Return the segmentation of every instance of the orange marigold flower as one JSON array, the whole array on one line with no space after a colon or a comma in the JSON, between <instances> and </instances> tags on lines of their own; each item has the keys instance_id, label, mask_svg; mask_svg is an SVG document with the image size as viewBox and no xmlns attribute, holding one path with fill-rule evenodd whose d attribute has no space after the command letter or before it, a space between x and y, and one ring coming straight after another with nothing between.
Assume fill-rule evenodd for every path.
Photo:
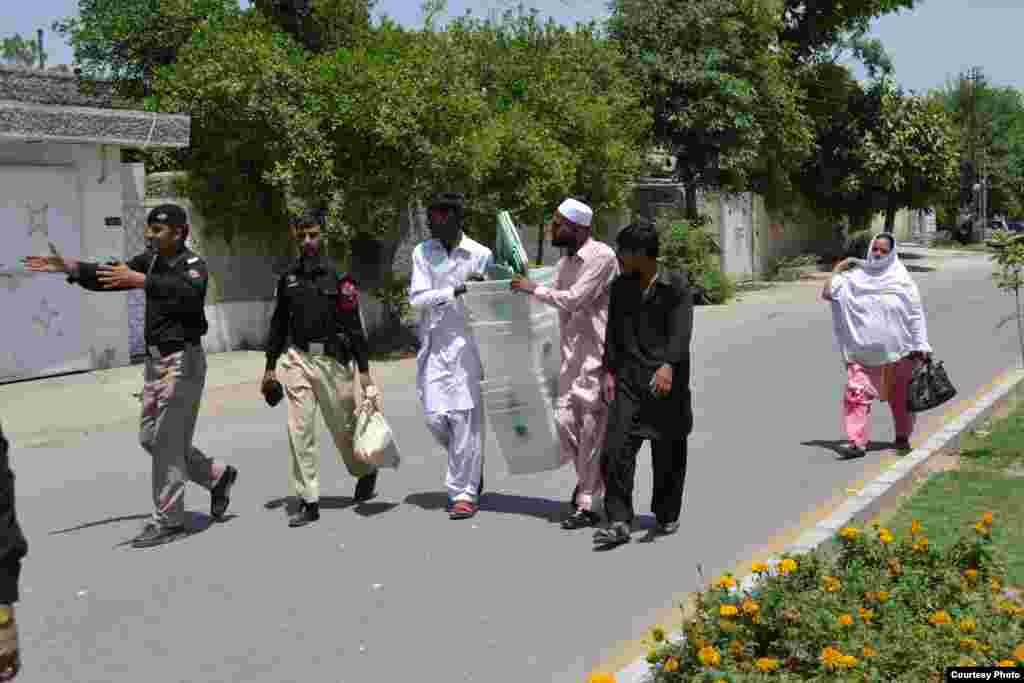
<instances>
[{"instance_id":1,"label":"orange marigold flower","mask_svg":"<svg viewBox=\"0 0 1024 683\"><path fill-rule=\"evenodd\" d=\"M848 614L843 614L838 617L838 622L841 626L848 627L853 625L854 621L853 617Z\"/></svg>"},{"instance_id":2,"label":"orange marigold flower","mask_svg":"<svg viewBox=\"0 0 1024 683\"><path fill-rule=\"evenodd\" d=\"M952 623L950 615L945 611L939 611L932 614L929 618L930 623L937 626L942 625L948 625Z\"/></svg>"},{"instance_id":3,"label":"orange marigold flower","mask_svg":"<svg viewBox=\"0 0 1024 683\"><path fill-rule=\"evenodd\" d=\"M840 660L840 665L844 668L852 668L858 664L858 660L854 656L850 655L843 655Z\"/></svg>"},{"instance_id":4,"label":"orange marigold flower","mask_svg":"<svg viewBox=\"0 0 1024 683\"><path fill-rule=\"evenodd\" d=\"M768 573L770 568L768 564L764 562L757 562L752 565L752 572L759 574Z\"/></svg>"},{"instance_id":5,"label":"orange marigold flower","mask_svg":"<svg viewBox=\"0 0 1024 683\"><path fill-rule=\"evenodd\" d=\"M831 647L826 647L821 653L820 660L826 667L835 668L839 666L843 655L839 650Z\"/></svg>"},{"instance_id":6,"label":"orange marigold flower","mask_svg":"<svg viewBox=\"0 0 1024 683\"><path fill-rule=\"evenodd\" d=\"M992 578L990 583L993 593L998 593L1002 586L1000 581L996 578Z\"/></svg>"},{"instance_id":7,"label":"orange marigold flower","mask_svg":"<svg viewBox=\"0 0 1024 683\"><path fill-rule=\"evenodd\" d=\"M845 527L840 531L840 535L843 539L852 541L858 537L860 532L858 528L852 527Z\"/></svg>"},{"instance_id":8,"label":"orange marigold flower","mask_svg":"<svg viewBox=\"0 0 1024 683\"><path fill-rule=\"evenodd\" d=\"M987 526L991 526L994 521L994 516L992 512L985 512L982 517L982 523Z\"/></svg>"},{"instance_id":9,"label":"orange marigold flower","mask_svg":"<svg viewBox=\"0 0 1024 683\"><path fill-rule=\"evenodd\" d=\"M888 564L889 573L893 576L900 576L902 573L902 566L899 561L894 559L890 559L887 564Z\"/></svg>"},{"instance_id":10,"label":"orange marigold flower","mask_svg":"<svg viewBox=\"0 0 1024 683\"><path fill-rule=\"evenodd\" d=\"M680 663L678 657L671 656L666 659L664 664L663 669L666 673L673 673L678 671L680 667Z\"/></svg>"},{"instance_id":11,"label":"orange marigold flower","mask_svg":"<svg viewBox=\"0 0 1024 683\"><path fill-rule=\"evenodd\" d=\"M760 614L756 614L752 617L751 622L756 625L760 625L764 622Z\"/></svg>"},{"instance_id":12,"label":"orange marigold flower","mask_svg":"<svg viewBox=\"0 0 1024 683\"><path fill-rule=\"evenodd\" d=\"M735 617L739 611L734 605L721 605L720 608L720 616L727 618Z\"/></svg>"},{"instance_id":13,"label":"orange marigold flower","mask_svg":"<svg viewBox=\"0 0 1024 683\"><path fill-rule=\"evenodd\" d=\"M1022 642L1014 649L1013 654L1014 658L1018 660L1020 663L1024 664L1024 642Z\"/></svg>"},{"instance_id":14,"label":"orange marigold flower","mask_svg":"<svg viewBox=\"0 0 1024 683\"><path fill-rule=\"evenodd\" d=\"M798 566L795 560L788 558L781 561L779 565L779 570L781 574L786 575L797 570Z\"/></svg>"},{"instance_id":15,"label":"orange marigold flower","mask_svg":"<svg viewBox=\"0 0 1024 683\"><path fill-rule=\"evenodd\" d=\"M828 576L824 578L823 587L826 592L833 593L839 592L842 586L841 582L837 577Z\"/></svg>"},{"instance_id":16,"label":"orange marigold flower","mask_svg":"<svg viewBox=\"0 0 1024 683\"><path fill-rule=\"evenodd\" d=\"M996 666L1002 668L1015 668L1017 665L1015 661L1011 660L1000 660Z\"/></svg>"},{"instance_id":17,"label":"orange marigold flower","mask_svg":"<svg viewBox=\"0 0 1024 683\"><path fill-rule=\"evenodd\" d=\"M859 608L859 615L863 621L867 624L871 624L875 616L874 611L863 608Z\"/></svg>"},{"instance_id":18,"label":"orange marigold flower","mask_svg":"<svg viewBox=\"0 0 1024 683\"><path fill-rule=\"evenodd\" d=\"M752 600L745 600L742 605L742 610L744 614L750 616L758 614L760 610L760 607L758 603Z\"/></svg>"},{"instance_id":19,"label":"orange marigold flower","mask_svg":"<svg viewBox=\"0 0 1024 683\"><path fill-rule=\"evenodd\" d=\"M774 658L762 657L755 660L755 665L760 672L765 673L770 673L778 670L780 665L780 661Z\"/></svg>"},{"instance_id":20,"label":"orange marigold flower","mask_svg":"<svg viewBox=\"0 0 1024 683\"><path fill-rule=\"evenodd\" d=\"M978 534L983 537L989 537L991 530L991 528L982 522L978 522L975 526L975 529Z\"/></svg>"},{"instance_id":21,"label":"orange marigold flower","mask_svg":"<svg viewBox=\"0 0 1024 683\"><path fill-rule=\"evenodd\" d=\"M911 526L910 528L910 532L912 536L916 536L922 532L922 526L918 520L912 520Z\"/></svg>"},{"instance_id":22,"label":"orange marigold flower","mask_svg":"<svg viewBox=\"0 0 1024 683\"><path fill-rule=\"evenodd\" d=\"M960 621L959 626L960 631L964 633L972 633L976 630L977 626L976 621L972 618L965 618Z\"/></svg>"},{"instance_id":23,"label":"orange marigold flower","mask_svg":"<svg viewBox=\"0 0 1024 683\"><path fill-rule=\"evenodd\" d=\"M978 577L978 573L977 569L970 568L970 569L965 570L964 575L970 582L974 582Z\"/></svg>"},{"instance_id":24,"label":"orange marigold flower","mask_svg":"<svg viewBox=\"0 0 1024 683\"><path fill-rule=\"evenodd\" d=\"M885 528L881 528L878 532L878 539L883 545L887 545L893 542L894 538L892 534L889 530Z\"/></svg>"},{"instance_id":25,"label":"orange marigold flower","mask_svg":"<svg viewBox=\"0 0 1024 683\"><path fill-rule=\"evenodd\" d=\"M698 653L698 658L703 666L716 666L720 664L721 658L719 650L712 646L703 646Z\"/></svg>"},{"instance_id":26,"label":"orange marigold flower","mask_svg":"<svg viewBox=\"0 0 1024 683\"><path fill-rule=\"evenodd\" d=\"M929 542L927 538L922 538L911 547L914 552L922 553L922 554L927 552L929 548Z\"/></svg>"},{"instance_id":27,"label":"orange marigold flower","mask_svg":"<svg viewBox=\"0 0 1024 683\"><path fill-rule=\"evenodd\" d=\"M869 646L864 646L862 653L865 658L869 658L872 657L877 656L877 652Z\"/></svg>"},{"instance_id":28,"label":"orange marigold flower","mask_svg":"<svg viewBox=\"0 0 1024 683\"><path fill-rule=\"evenodd\" d=\"M737 584L735 580L732 576L727 574L723 576L718 580L716 585L720 589L725 590L729 590L735 588Z\"/></svg>"},{"instance_id":29,"label":"orange marigold flower","mask_svg":"<svg viewBox=\"0 0 1024 683\"><path fill-rule=\"evenodd\" d=\"M617 683L614 674L605 672L594 672L588 678L588 683Z\"/></svg>"}]
</instances>

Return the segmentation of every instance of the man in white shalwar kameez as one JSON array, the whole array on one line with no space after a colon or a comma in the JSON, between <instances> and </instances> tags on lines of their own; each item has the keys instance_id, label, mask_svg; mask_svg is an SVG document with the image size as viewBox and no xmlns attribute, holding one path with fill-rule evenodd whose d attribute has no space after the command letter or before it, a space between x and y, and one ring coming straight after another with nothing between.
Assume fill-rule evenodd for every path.
<instances>
[{"instance_id":1,"label":"man in white shalwar kameez","mask_svg":"<svg viewBox=\"0 0 1024 683\"><path fill-rule=\"evenodd\" d=\"M492 251L463 234L464 200L460 194L445 193L435 197L427 209L432 238L418 245L413 252L409 302L420 311L420 347L417 357L417 390L430 431L448 453L446 484L449 502L448 511L451 519L465 519L476 515L483 486L484 414L481 386L483 370L476 341L470 330L467 310L460 298L466 291L466 281L483 280L494 264Z\"/></svg>"}]
</instances>

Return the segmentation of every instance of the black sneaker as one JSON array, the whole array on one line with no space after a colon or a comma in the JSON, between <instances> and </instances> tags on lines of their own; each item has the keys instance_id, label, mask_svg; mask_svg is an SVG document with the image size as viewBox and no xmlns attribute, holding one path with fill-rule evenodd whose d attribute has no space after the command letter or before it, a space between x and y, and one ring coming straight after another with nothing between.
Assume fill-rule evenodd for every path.
<instances>
[{"instance_id":1,"label":"black sneaker","mask_svg":"<svg viewBox=\"0 0 1024 683\"><path fill-rule=\"evenodd\" d=\"M142 532L131 541L134 548L145 548L152 547L164 544L174 540L184 535L186 531L184 525L172 526L165 526L152 522L148 522L145 526Z\"/></svg>"},{"instance_id":2,"label":"black sneaker","mask_svg":"<svg viewBox=\"0 0 1024 683\"><path fill-rule=\"evenodd\" d=\"M842 450L842 458L848 460L862 458L866 456L867 454L866 450L852 443L848 443Z\"/></svg>"},{"instance_id":3,"label":"black sneaker","mask_svg":"<svg viewBox=\"0 0 1024 683\"><path fill-rule=\"evenodd\" d=\"M561 528L567 530L572 530L594 526L598 524L600 520L599 516L593 512L581 509L577 509L561 522Z\"/></svg>"},{"instance_id":4,"label":"black sneaker","mask_svg":"<svg viewBox=\"0 0 1024 683\"><path fill-rule=\"evenodd\" d=\"M379 470L374 471L358 479L354 494L354 501L357 503L362 503L370 500L376 497L376 493L375 489Z\"/></svg>"},{"instance_id":5,"label":"black sneaker","mask_svg":"<svg viewBox=\"0 0 1024 683\"><path fill-rule=\"evenodd\" d=\"M573 491L569 501L569 507L570 511L574 512L579 509L579 508L576 502L576 499L579 492L579 485L577 484Z\"/></svg>"},{"instance_id":6,"label":"black sneaker","mask_svg":"<svg viewBox=\"0 0 1024 683\"><path fill-rule=\"evenodd\" d=\"M309 503L302 501L299 508L289 517L289 526L294 528L304 526L308 524L319 520L319 506L318 502L313 503Z\"/></svg>"},{"instance_id":7,"label":"black sneaker","mask_svg":"<svg viewBox=\"0 0 1024 683\"><path fill-rule=\"evenodd\" d=\"M628 524L624 522L614 522L605 529L600 529L595 532L593 538L594 543L600 545L618 545L630 542L631 539L630 528Z\"/></svg>"},{"instance_id":8,"label":"black sneaker","mask_svg":"<svg viewBox=\"0 0 1024 683\"><path fill-rule=\"evenodd\" d=\"M215 519L220 519L225 514L229 504L229 492L237 479L238 473L237 469L228 465L217 483L211 490L211 516Z\"/></svg>"}]
</instances>

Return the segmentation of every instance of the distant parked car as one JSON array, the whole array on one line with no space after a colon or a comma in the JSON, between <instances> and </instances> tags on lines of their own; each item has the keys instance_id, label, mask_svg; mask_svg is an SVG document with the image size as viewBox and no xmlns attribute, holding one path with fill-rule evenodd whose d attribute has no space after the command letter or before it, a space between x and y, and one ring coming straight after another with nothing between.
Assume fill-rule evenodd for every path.
<instances>
[{"instance_id":1,"label":"distant parked car","mask_svg":"<svg viewBox=\"0 0 1024 683\"><path fill-rule=\"evenodd\" d=\"M1007 223L1007 227L1009 231L1016 233L1024 233L1024 220L1015 220Z\"/></svg>"}]
</instances>

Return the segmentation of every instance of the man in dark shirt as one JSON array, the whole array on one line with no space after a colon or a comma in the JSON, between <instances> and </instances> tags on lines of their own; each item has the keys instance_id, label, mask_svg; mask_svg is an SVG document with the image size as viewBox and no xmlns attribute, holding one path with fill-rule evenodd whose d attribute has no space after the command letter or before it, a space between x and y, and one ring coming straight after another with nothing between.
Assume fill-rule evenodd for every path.
<instances>
[{"instance_id":1,"label":"man in dark shirt","mask_svg":"<svg viewBox=\"0 0 1024 683\"><path fill-rule=\"evenodd\" d=\"M322 253L323 219L321 214L311 211L291 221L291 233L302 254L279 279L276 294L276 306L269 329L263 387L265 395L277 378L276 368L279 358L288 406L288 432L292 462L291 471L293 492L301 500L298 509L290 516L289 526L300 527L319 519L319 464L316 411L319 406L341 456L350 474L358 478L354 498L358 504L374 498L377 476L377 469L356 459L353 448L355 392L352 362L358 367L361 387L366 398L378 402L379 393L369 373L368 348L355 281L348 275L342 276Z\"/></svg>"},{"instance_id":2,"label":"man in dark shirt","mask_svg":"<svg viewBox=\"0 0 1024 683\"><path fill-rule=\"evenodd\" d=\"M136 547L150 547L167 542L185 534L184 483L191 480L211 491L211 514L216 520L224 516L229 503L229 492L238 476L235 468L207 457L192 444L207 368L201 340L208 328L204 312L208 275L205 261L184 246L189 229L185 210L174 204L158 206L148 214L146 236L151 248L126 263L96 264L61 258L51 244L51 256L27 257L24 265L34 272L68 273L68 281L91 291L120 291L143 288L146 294L145 339L147 346L139 443L153 458L152 483L155 512L132 543Z\"/></svg>"},{"instance_id":3,"label":"man in dark shirt","mask_svg":"<svg viewBox=\"0 0 1024 683\"><path fill-rule=\"evenodd\" d=\"M644 440L651 440L654 483L652 505L660 535L678 531L687 456L687 440L693 425L690 388L690 348L693 322L692 297L685 275L659 270L659 237L652 225L633 224L623 229L616 238L624 273L612 285L604 360L606 400L612 403L602 461L606 490L605 506L610 527L595 532L594 543L613 545L628 542L634 514L632 503L637 453Z\"/></svg>"},{"instance_id":4,"label":"man in dark shirt","mask_svg":"<svg viewBox=\"0 0 1024 683\"><path fill-rule=\"evenodd\" d=\"M8 443L0 426L0 681L10 681L16 677L20 668L18 635L13 605L18 601L19 595L18 585L22 558L27 554L27 543L20 528L15 511L14 475L9 465L8 454Z\"/></svg>"}]
</instances>

